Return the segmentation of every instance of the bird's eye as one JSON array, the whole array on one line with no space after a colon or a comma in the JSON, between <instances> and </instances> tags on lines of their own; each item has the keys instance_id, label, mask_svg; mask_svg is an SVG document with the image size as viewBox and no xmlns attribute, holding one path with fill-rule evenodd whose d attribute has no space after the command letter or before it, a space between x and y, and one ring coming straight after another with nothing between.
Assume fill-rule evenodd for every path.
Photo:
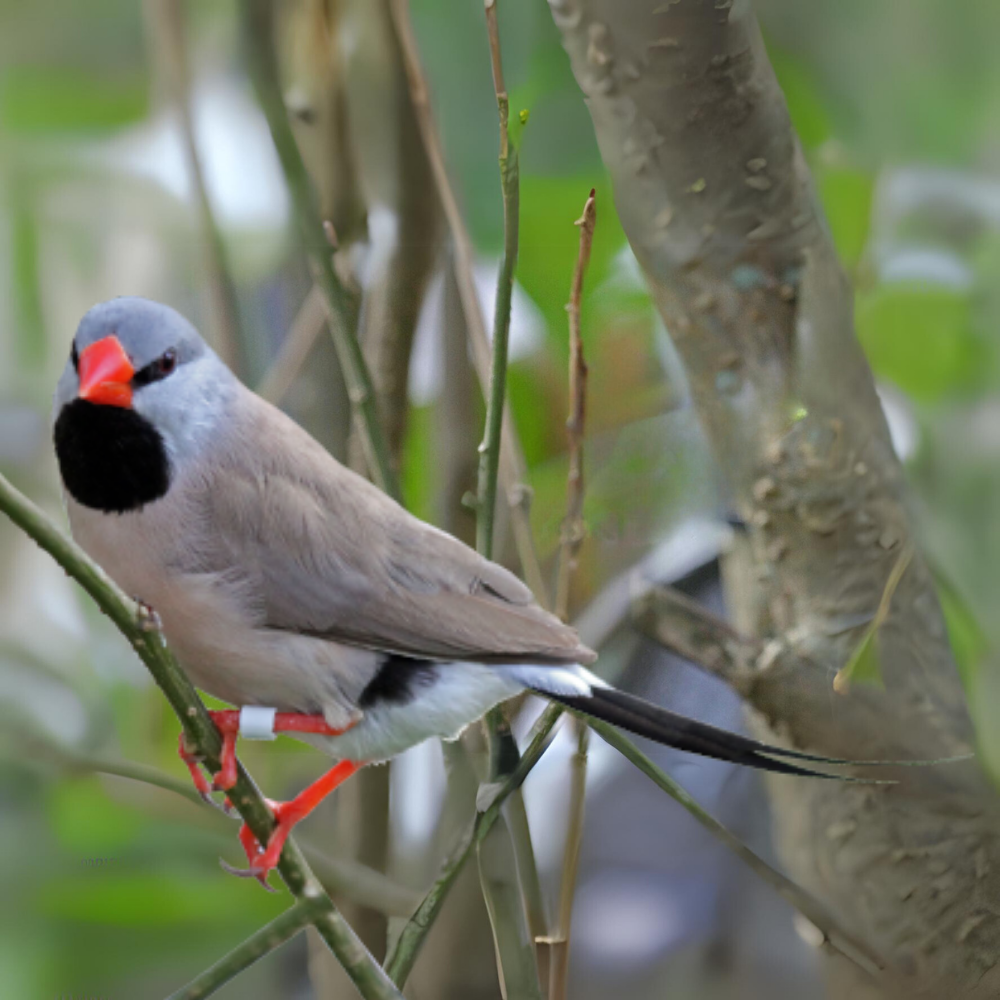
<instances>
[{"instance_id":1,"label":"bird's eye","mask_svg":"<svg viewBox=\"0 0 1000 1000\"><path fill-rule=\"evenodd\" d=\"M156 362L160 376L165 377L174 371L177 360L175 350L172 348L166 351Z\"/></svg>"},{"instance_id":2,"label":"bird's eye","mask_svg":"<svg viewBox=\"0 0 1000 1000\"><path fill-rule=\"evenodd\" d=\"M163 379L170 375L175 370L177 363L177 351L171 347L162 355L135 373L132 379L133 388L138 388Z\"/></svg>"},{"instance_id":3,"label":"bird's eye","mask_svg":"<svg viewBox=\"0 0 1000 1000\"><path fill-rule=\"evenodd\" d=\"M74 368L78 373L79 369L79 355L76 343L74 340L71 349L71 360Z\"/></svg>"}]
</instances>

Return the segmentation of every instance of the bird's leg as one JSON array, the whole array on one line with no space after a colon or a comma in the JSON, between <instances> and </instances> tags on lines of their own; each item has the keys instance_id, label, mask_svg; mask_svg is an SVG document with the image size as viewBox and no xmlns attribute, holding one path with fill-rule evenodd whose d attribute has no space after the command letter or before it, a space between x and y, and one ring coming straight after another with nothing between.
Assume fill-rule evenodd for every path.
<instances>
[{"instance_id":1,"label":"bird's leg","mask_svg":"<svg viewBox=\"0 0 1000 1000\"><path fill-rule=\"evenodd\" d=\"M211 787L200 768L203 757L189 748L185 733L182 729L179 736L179 745L178 752L180 757L188 768L193 782L197 791L205 801L214 804L211 798Z\"/></svg>"},{"instance_id":2,"label":"bird's leg","mask_svg":"<svg viewBox=\"0 0 1000 1000\"><path fill-rule=\"evenodd\" d=\"M211 784L207 782L199 767L203 760L201 756L190 749L182 731L180 739L179 755L189 770L197 791L207 801L211 802L210 792L214 790L228 791L236 783L238 772L236 742L238 737L273 739L279 733L311 733L330 736L341 735L354 725L338 729L330 726L322 715L264 710L270 723L266 733L255 728L252 737L247 732L244 710L213 710L208 712L222 737L223 743L220 759L220 769Z\"/></svg>"},{"instance_id":3,"label":"bird's leg","mask_svg":"<svg viewBox=\"0 0 1000 1000\"><path fill-rule=\"evenodd\" d=\"M238 875L255 877L267 888L266 877L278 864L286 840L293 827L312 812L331 792L364 766L364 762L356 762L345 760L337 764L325 774L293 799L287 802L269 802L276 819L275 827L264 850L246 824L241 827L239 837L246 853L250 867L245 872L238 872L226 865L226 870Z\"/></svg>"}]
</instances>

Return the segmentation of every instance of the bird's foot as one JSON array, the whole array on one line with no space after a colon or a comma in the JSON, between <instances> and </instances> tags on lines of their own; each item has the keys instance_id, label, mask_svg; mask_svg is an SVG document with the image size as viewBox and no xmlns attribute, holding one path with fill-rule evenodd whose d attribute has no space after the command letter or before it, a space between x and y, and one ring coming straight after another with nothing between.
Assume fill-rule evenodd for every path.
<instances>
[{"instance_id":1,"label":"bird's foot","mask_svg":"<svg viewBox=\"0 0 1000 1000\"><path fill-rule=\"evenodd\" d=\"M257 879L261 885L270 890L267 880L269 874L278 864L286 841L294 826L311 813L325 797L362 767L364 763L342 761L289 802L275 803L267 800L275 816L275 826L265 848L261 846L255 835L245 823L240 829L239 838L246 854L249 865L248 869L236 869L223 861L222 866L228 873L247 878L252 877Z\"/></svg>"},{"instance_id":2,"label":"bird's foot","mask_svg":"<svg viewBox=\"0 0 1000 1000\"><path fill-rule=\"evenodd\" d=\"M205 801L219 808L211 796L211 791L229 791L237 781L238 769L236 742L240 735L248 736L244 710L213 710L208 712L223 740L219 769L210 784L199 767L205 759L189 747L182 731L180 739L179 755L188 768L197 791ZM339 729L330 726L322 715L285 712L262 709L270 727L265 734L258 727L260 721L254 721L253 738L273 739L279 733L311 733L330 736L340 736L354 725ZM231 815L232 810L227 798L221 810Z\"/></svg>"}]
</instances>

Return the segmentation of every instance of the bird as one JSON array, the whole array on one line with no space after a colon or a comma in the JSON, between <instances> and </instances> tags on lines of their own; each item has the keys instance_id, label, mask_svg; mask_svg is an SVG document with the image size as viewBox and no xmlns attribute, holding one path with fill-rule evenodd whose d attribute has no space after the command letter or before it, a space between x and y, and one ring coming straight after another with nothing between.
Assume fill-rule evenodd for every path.
<instances>
[{"instance_id":1,"label":"bird","mask_svg":"<svg viewBox=\"0 0 1000 1000\"><path fill-rule=\"evenodd\" d=\"M311 744L337 761L330 771L288 802L271 803L276 823L267 844L260 844L244 823L239 835L249 867L241 872L266 884L292 828L360 767L384 761L430 738L453 739L495 705L526 691L679 750L788 775L833 777L812 765L850 763L764 743L684 717L609 685L587 668L597 657L572 628L541 607L523 581L454 537L420 520L363 477L340 463L292 419L242 384L187 319L167 305L137 297L118 297L93 306L79 322L53 401L53 441L72 536L121 588L155 612L168 643L195 686L235 707L210 713L224 740L220 768L210 785L181 733L179 752L204 798L235 784L237 738L272 739L283 733Z\"/></svg>"}]
</instances>

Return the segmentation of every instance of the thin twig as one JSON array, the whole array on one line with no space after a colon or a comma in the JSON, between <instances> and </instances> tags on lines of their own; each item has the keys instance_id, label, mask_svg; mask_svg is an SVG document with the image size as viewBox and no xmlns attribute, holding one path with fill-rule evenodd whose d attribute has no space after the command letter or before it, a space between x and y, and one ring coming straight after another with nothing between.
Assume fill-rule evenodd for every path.
<instances>
[{"instance_id":1,"label":"thin twig","mask_svg":"<svg viewBox=\"0 0 1000 1000\"><path fill-rule=\"evenodd\" d=\"M632 601L631 615L633 624L640 632L709 673L722 678L739 693L747 694L753 675L753 666L763 649L763 643L741 633L728 622L674 588L662 585L640 587Z\"/></svg>"},{"instance_id":2,"label":"thin twig","mask_svg":"<svg viewBox=\"0 0 1000 1000\"><path fill-rule=\"evenodd\" d=\"M569 344L570 348L569 379L570 412L567 422L569 461L567 492L567 512L563 525L555 612L564 621L568 619L570 584L584 537L583 506L584 496L583 448L586 408L587 365L584 356L580 323L583 282L590 256L596 219L595 191L592 189L585 203L581 217L575 223L580 229L578 257L574 269L569 302L566 307L569 317Z\"/></svg>"},{"instance_id":3,"label":"thin twig","mask_svg":"<svg viewBox=\"0 0 1000 1000\"><path fill-rule=\"evenodd\" d=\"M151 41L157 52L178 118L188 170L195 196L202 231L208 284L211 297L219 353L227 364L245 379L249 374L247 343L242 334L235 285L224 242L209 198L195 133L192 109L190 63L188 56L185 4L184 0L147 0L147 11L153 29Z\"/></svg>"},{"instance_id":4,"label":"thin twig","mask_svg":"<svg viewBox=\"0 0 1000 1000\"><path fill-rule=\"evenodd\" d=\"M518 253L519 231L519 177L518 150L509 138L509 101L503 78L495 0L486 0L485 6L492 70L499 116L500 145L499 160L503 206L504 245L497 281L491 366L484 438L481 444L477 494L477 550L488 559L492 557L502 418L504 410L512 291Z\"/></svg>"},{"instance_id":5,"label":"thin twig","mask_svg":"<svg viewBox=\"0 0 1000 1000\"><path fill-rule=\"evenodd\" d=\"M433 118L426 81L409 17L408 0L390 0L391 13L403 57L414 111L452 240L454 273L469 336L474 366L484 393L488 392L490 382L491 350L475 282L473 247L448 175L441 143ZM526 485L527 466L509 409L504 408L500 466L518 554L527 583L542 604L547 605L547 587L534 544L528 509L530 491Z\"/></svg>"},{"instance_id":6,"label":"thin twig","mask_svg":"<svg viewBox=\"0 0 1000 1000\"><path fill-rule=\"evenodd\" d=\"M292 938L318 916L321 909L316 900L304 899L295 904L264 927L257 931L236 948L181 989L171 994L166 1000L200 1000L211 995L259 960Z\"/></svg>"},{"instance_id":7,"label":"thin twig","mask_svg":"<svg viewBox=\"0 0 1000 1000\"><path fill-rule=\"evenodd\" d=\"M654 764L625 736L609 725L587 718L590 727L656 783L823 933L832 946L869 974L884 967L877 955L838 925L817 900L750 850L742 841L702 808L684 789ZM536 722L529 736L529 743L517 767L502 784L491 789L492 799L480 805L481 810L442 868L442 872L404 928L385 967L393 981L402 988L414 964L425 939L473 848L495 822L500 807L514 789L519 788L551 742L553 729L564 711L559 705L550 704Z\"/></svg>"},{"instance_id":8,"label":"thin twig","mask_svg":"<svg viewBox=\"0 0 1000 1000\"><path fill-rule=\"evenodd\" d=\"M569 459L567 482L567 512L563 525L557 588L556 613L564 621L568 620L571 584L585 532L583 510L585 489L583 455L586 407L587 366L584 356L580 324L583 283L590 257L596 220L595 190L591 189L580 218L575 223L580 229L578 257L574 269L567 311L569 318L569 385L570 411L567 423ZM576 719L577 749L571 764L571 794L560 886L557 922L552 938L549 974L549 1000L566 1000L568 983L570 930L583 831L589 739L589 728L585 722Z\"/></svg>"},{"instance_id":9,"label":"thin twig","mask_svg":"<svg viewBox=\"0 0 1000 1000\"><path fill-rule=\"evenodd\" d=\"M132 601L75 543L65 536L39 508L0 475L0 510L48 552L85 590L131 644L167 698L181 722L186 740L202 756L213 771L219 771L222 740L202 701L165 642L154 614ZM399 1000L399 994L347 925L309 867L292 837L288 839L277 869L295 897L316 900L322 909L314 923L364 997L376 1000ZM228 797L261 844L268 840L274 828L274 816L244 768L238 764L238 780Z\"/></svg>"},{"instance_id":10,"label":"thin twig","mask_svg":"<svg viewBox=\"0 0 1000 1000\"><path fill-rule=\"evenodd\" d=\"M330 244L319 214L312 186L290 127L280 87L273 44L273 4L268 0L240 0L241 26L247 57L248 70L270 130L292 200L305 251L309 257L315 280L322 291L329 311L330 329L347 385L372 478L386 492L399 500L399 487L386 440L379 422L373 384L356 335L357 314L350 295L333 268Z\"/></svg>"},{"instance_id":11,"label":"thin twig","mask_svg":"<svg viewBox=\"0 0 1000 1000\"><path fill-rule=\"evenodd\" d=\"M865 973L875 977L885 966L879 957L867 944L839 925L835 918L811 895L786 876L772 867L754 852L737 836L705 810L687 791L648 758L626 737L615 728L599 720L589 719L590 727L677 802L717 839L730 849L766 882L794 908L819 929L831 946Z\"/></svg>"},{"instance_id":12,"label":"thin twig","mask_svg":"<svg viewBox=\"0 0 1000 1000\"><path fill-rule=\"evenodd\" d=\"M276 356L256 389L258 395L276 405L282 400L309 357L313 347L326 324L326 307L323 294L318 285L313 285L300 307Z\"/></svg>"},{"instance_id":13,"label":"thin twig","mask_svg":"<svg viewBox=\"0 0 1000 1000\"><path fill-rule=\"evenodd\" d=\"M504 242L497 282L491 365L484 435L480 450L476 504L476 548L484 557L492 559L502 425L505 403L512 290L518 254L519 228L519 176L517 147L511 140L509 128L509 100L503 77L496 0L486 0L485 11L492 71L499 117L499 163L503 209ZM479 843L477 853L480 880L496 946L498 970L505 995L541 1000L540 987L533 937L526 926L526 910L521 898L535 896L534 889L517 890L518 875L538 875L534 863L519 872L518 865L504 863L520 854L534 858L527 824L513 826L505 822L495 826ZM486 713L485 724L490 746L489 783L502 782L517 764L517 749L501 707ZM520 835L520 848L516 850L511 837ZM541 903L540 885L536 894Z\"/></svg>"},{"instance_id":14,"label":"thin twig","mask_svg":"<svg viewBox=\"0 0 1000 1000\"><path fill-rule=\"evenodd\" d=\"M479 802L477 815L444 864L440 875L402 931L393 950L385 964L386 971L397 985L402 987L411 971L428 932L439 914L447 895L474 849L489 832L499 816L501 808L509 795L519 788L551 742L554 727L563 711L559 706L550 705L537 720L529 736L528 745L515 768L498 786L482 786L481 795L485 792L490 798Z\"/></svg>"},{"instance_id":15,"label":"thin twig","mask_svg":"<svg viewBox=\"0 0 1000 1000\"><path fill-rule=\"evenodd\" d=\"M564 1000L568 994L569 948L573 907L583 833L590 727L584 720L576 719L577 749L571 761L571 793L566 838L561 875L557 921L551 941L551 951L549 975L549 1000Z\"/></svg>"}]
</instances>

